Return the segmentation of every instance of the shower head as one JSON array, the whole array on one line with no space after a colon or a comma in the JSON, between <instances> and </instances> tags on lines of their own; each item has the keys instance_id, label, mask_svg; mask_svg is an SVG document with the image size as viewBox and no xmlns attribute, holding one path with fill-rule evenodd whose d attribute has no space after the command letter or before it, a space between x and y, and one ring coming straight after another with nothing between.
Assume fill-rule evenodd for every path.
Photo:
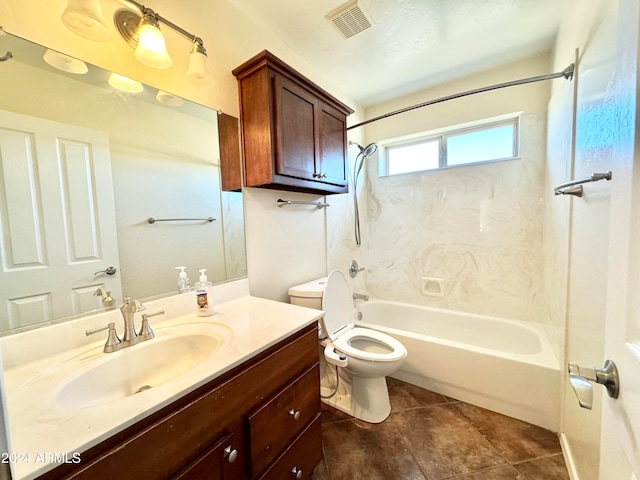
<instances>
[{"instance_id":1,"label":"shower head","mask_svg":"<svg viewBox=\"0 0 640 480\"><path fill-rule=\"evenodd\" d=\"M373 155L377 152L379 146L375 143L371 143L365 147L362 146L356 142L351 141L350 140L349 145L354 145L358 147L360 151L360 153L363 157L367 158Z\"/></svg>"}]
</instances>

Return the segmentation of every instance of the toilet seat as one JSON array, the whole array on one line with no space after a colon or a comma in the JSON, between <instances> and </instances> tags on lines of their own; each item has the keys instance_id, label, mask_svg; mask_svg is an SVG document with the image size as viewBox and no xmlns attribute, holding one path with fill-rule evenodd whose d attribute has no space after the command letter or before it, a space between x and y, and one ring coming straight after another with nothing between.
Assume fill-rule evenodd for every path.
<instances>
[{"instance_id":1,"label":"toilet seat","mask_svg":"<svg viewBox=\"0 0 640 480\"><path fill-rule=\"evenodd\" d=\"M336 349L352 357L364 360L383 362L393 362L405 358L407 354L406 349L402 343L391 337L381 332L369 329L359 327L355 327L341 333L337 339L332 342ZM391 351L387 353L369 352L356 347L351 344L353 339L361 338L375 344L376 343L381 344Z\"/></svg>"},{"instance_id":2,"label":"toilet seat","mask_svg":"<svg viewBox=\"0 0 640 480\"><path fill-rule=\"evenodd\" d=\"M323 296L322 309L326 312L321 321L323 329L327 333L335 348L349 356L363 360L383 362L393 362L405 358L407 354L406 349L402 343L383 333L375 330L359 327L354 327L353 318L355 313L351 291L345 276L341 271L334 271L328 276ZM379 343L390 352L381 353L362 350L351 344L354 340L359 338L374 344Z\"/></svg>"}]
</instances>

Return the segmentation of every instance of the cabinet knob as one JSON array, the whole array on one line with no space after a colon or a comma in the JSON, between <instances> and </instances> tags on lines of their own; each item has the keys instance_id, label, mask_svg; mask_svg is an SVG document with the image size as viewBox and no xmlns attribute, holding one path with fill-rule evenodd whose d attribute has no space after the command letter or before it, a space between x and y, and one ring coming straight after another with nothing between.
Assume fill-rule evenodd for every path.
<instances>
[{"instance_id":1,"label":"cabinet knob","mask_svg":"<svg viewBox=\"0 0 640 480\"><path fill-rule=\"evenodd\" d=\"M236 449L233 449L231 445L228 445L224 450L223 458L228 460L227 461L230 463L232 463L237 459L238 453Z\"/></svg>"},{"instance_id":2,"label":"cabinet knob","mask_svg":"<svg viewBox=\"0 0 640 480\"><path fill-rule=\"evenodd\" d=\"M299 479L301 479L303 475L303 471L302 470L297 468L298 467L294 467L291 471L292 474L294 478Z\"/></svg>"},{"instance_id":3,"label":"cabinet knob","mask_svg":"<svg viewBox=\"0 0 640 480\"><path fill-rule=\"evenodd\" d=\"M292 409L287 413L289 413L291 417L295 420L298 420L300 417L300 411L294 410L296 409Z\"/></svg>"}]
</instances>

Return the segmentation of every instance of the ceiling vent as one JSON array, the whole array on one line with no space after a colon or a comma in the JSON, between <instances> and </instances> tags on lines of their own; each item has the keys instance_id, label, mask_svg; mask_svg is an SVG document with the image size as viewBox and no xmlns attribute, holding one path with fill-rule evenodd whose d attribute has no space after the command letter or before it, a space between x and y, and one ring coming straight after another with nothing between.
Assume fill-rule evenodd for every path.
<instances>
[{"instance_id":1,"label":"ceiling vent","mask_svg":"<svg viewBox=\"0 0 640 480\"><path fill-rule=\"evenodd\" d=\"M326 16L337 28L341 32L345 39L353 36L371 27L375 22L359 0L353 0L341 6L334 10Z\"/></svg>"}]
</instances>

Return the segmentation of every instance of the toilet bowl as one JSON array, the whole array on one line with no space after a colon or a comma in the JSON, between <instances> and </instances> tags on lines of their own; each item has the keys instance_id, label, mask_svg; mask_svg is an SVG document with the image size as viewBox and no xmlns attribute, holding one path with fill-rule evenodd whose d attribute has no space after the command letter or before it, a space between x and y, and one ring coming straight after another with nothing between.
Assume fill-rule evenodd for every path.
<instances>
[{"instance_id":1,"label":"toilet bowl","mask_svg":"<svg viewBox=\"0 0 640 480\"><path fill-rule=\"evenodd\" d=\"M383 333L353 325L355 312L352 295L346 278L342 272L334 271L327 278L317 280L289 289L290 300L292 304L321 309L326 312L319 322L322 373L321 390L324 394L322 401L348 414L370 423L379 423L387 418L391 410L387 386L385 377L398 370L407 354L406 348L397 340ZM336 369L327 367L334 364ZM334 391L333 395L327 393Z\"/></svg>"}]
</instances>

